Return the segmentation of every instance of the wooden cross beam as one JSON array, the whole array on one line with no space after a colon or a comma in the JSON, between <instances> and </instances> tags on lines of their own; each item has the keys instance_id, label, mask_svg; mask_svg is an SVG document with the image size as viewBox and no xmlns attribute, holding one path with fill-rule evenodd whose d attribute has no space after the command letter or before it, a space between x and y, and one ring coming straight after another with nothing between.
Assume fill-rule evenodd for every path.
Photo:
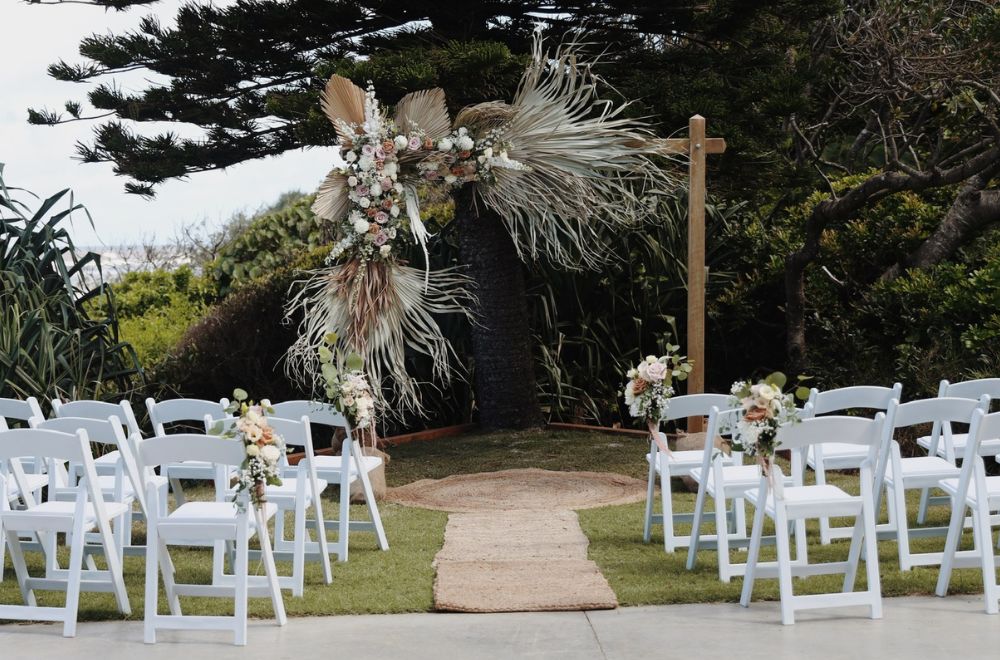
<instances>
[{"instance_id":1,"label":"wooden cross beam","mask_svg":"<svg viewBox=\"0 0 1000 660\"><path fill-rule=\"evenodd\" d=\"M705 238L706 160L707 154L722 154L727 147L723 138L706 138L705 118L695 114L689 121L689 137L685 139L665 139L655 141L655 152L667 155L686 154L689 160L688 231L688 264L687 355L693 362L693 369L688 378L687 392L691 394L705 392L705 292L707 276ZM704 430L704 418L698 417L688 420L688 432L699 432Z\"/></svg>"}]
</instances>

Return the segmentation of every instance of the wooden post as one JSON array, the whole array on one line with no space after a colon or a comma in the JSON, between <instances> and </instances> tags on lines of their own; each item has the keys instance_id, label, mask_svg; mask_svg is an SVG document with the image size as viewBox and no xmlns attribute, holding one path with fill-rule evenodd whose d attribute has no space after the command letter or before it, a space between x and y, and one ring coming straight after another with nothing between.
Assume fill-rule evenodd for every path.
<instances>
[{"instance_id":1,"label":"wooden post","mask_svg":"<svg viewBox=\"0 0 1000 660\"><path fill-rule=\"evenodd\" d=\"M656 141L656 151L663 154L686 154L689 159L688 230L688 256L687 261L688 283L688 303L686 349L688 357L693 361L693 369L688 378L687 394L703 393L705 388L705 295L707 272L705 261L705 224L706 162L708 154L722 154L727 147L723 138L706 138L706 121L701 115L693 115L689 121L689 137L660 140ZM704 417L689 418L687 428L690 433L704 431Z\"/></svg>"}]
</instances>

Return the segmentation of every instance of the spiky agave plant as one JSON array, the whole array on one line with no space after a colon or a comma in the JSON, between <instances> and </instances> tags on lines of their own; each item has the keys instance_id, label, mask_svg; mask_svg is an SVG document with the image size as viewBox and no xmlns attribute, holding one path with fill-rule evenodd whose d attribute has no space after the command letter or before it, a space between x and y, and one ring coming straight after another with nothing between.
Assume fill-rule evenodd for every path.
<instances>
[{"instance_id":1,"label":"spiky agave plant","mask_svg":"<svg viewBox=\"0 0 1000 660\"><path fill-rule=\"evenodd\" d=\"M601 98L601 82L584 56L580 32L572 32L552 55L544 51L540 30L535 36L533 58L511 103L496 101L466 107L450 122L441 89L411 93L398 104L393 120L382 110L371 87L366 92L340 76L332 76L323 94L322 108L335 126L345 165L333 170L318 191L313 211L333 225L338 238L326 268L316 272L290 303L290 310L302 309L304 319L299 339L290 350L288 364L292 375L315 387L318 349L328 332L336 332L344 347L363 356L372 381L391 384L403 409L420 410L419 389L405 371L404 351L408 348L432 357L435 376L446 383L453 371L450 347L434 320L434 314L469 313L472 297L468 279L454 269L422 272L399 261L398 241L411 240L425 248L429 235L419 216L419 191L448 191L472 185L478 202L499 214L512 235L522 260L532 260L542 255L567 268L598 267L609 252L596 229L625 227L641 222L655 212L655 197L674 190L675 182L668 170L650 157L652 134L645 122L624 116L625 104Z\"/></svg>"}]
</instances>

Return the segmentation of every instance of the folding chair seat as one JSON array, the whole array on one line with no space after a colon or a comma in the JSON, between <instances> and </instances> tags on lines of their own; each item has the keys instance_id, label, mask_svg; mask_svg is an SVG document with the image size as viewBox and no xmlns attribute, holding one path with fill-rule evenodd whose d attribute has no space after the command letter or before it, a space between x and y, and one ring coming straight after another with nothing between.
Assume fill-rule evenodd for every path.
<instances>
[{"instance_id":1,"label":"folding chair seat","mask_svg":"<svg viewBox=\"0 0 1000 660\"><path fill-rule=\"evenodd\" d=\"M287 621L278 581L266 522L276 514L278 508L271 502L259 508L251 506L245 491L239 495L239 504L223 500L228 490L232 466L240 464L245 456L243 444L239 441L202 434L177 434L150 438L140 443L137 449L139 467L143 470L193 460L213 465L217 502L187 501L167 515L161 516L161 503L167 496L167 485L148 484L146 495L149 511L147 538L144 641L155 644L157 631L161 629L231 630L236 645L245 645L247 636L247 600L249 596L270 597L278 625L284 625ZM191 539L217 546L228 541L236 544L233 579L226 584L200 584L178 583L168 545L188 545ZM183 614L178 596L215 597L232 597L234 602L234 614L230 616L192 616ZM259 538L264 576L249 576L249 541L255 534ZM160 614L158 610L159 584L161 575L170 614Z\"/></svg>"},{"instance_id":2,"label":"folding chair seat","mask_svg":"<svg viewBox=\"0 0 1000 660\"><path fill-rule=\"evenodd\" d=\"M168 436L167 425L182 424L192 427L188 431L200 430L206 416L216 420L231 416L225 410L229 405L228 399L223 398L218 401L184 398L167 400L158 402L148 397L145 402L154 436ZM161 475L168 476L178 507L186 501L181 480L193 480L210 481L214 479L215 473L214 466L203 461L188 460L161 467Z\"/></svg>"},{"instance_id":3,"label":"folding chair seat","mask_svg":"<svg viewBox=\"0 0 1000 660\"><path fill-rule=\"evenodd\" d=\"M960 477L960 470L953 463L937 455L902 458L899 442L894 440L894 434L899 429L922 424L970 423L975 409L988 409L989 397L984 395L979 401L963 398L939 398L919 400L903 404L894 401L888 409L882 449L884 459L881 464L882 474L876 486L876 504L880 503L883 487L887 490L889 518L888 525L880 525L880 537L897 539L900 570L909 571L913 566L941 564L942 553L913 553L910 549L910 536L944 536L948 529L923 527L911 530L909 525L905 491L916 489L928 490L937 487L941 481ZM946 504L951 504L951 498L942 498Z\"/></svg>"},{"instance_id":4,"label":"folding chair seat","mask_svg":"<svg viewBox=\"0 0 1000 660\"><path fill-rule=\"evenodd\" d=\"M335 554L340 562L348 561L350 532L355 531L375 531L377 544L381 550L387 551L389 546L371 484L369 473L382 465L381 457L364 455L358 440L354 439L347 419L330 404L303 400L292 400L271 405L276 417L288 419L308 418L310 424L344 429L345 435L340 456L318 455L314 459L317 476L332 485L339 485L339 507L338 520L325 520L326 529L337 529L337 541L330 545L330 552ZM356 481L360 481L370 520L350 520L350 486Z\"/></svg>"},{"instance_id":5,"label":"folding chair seat","mask_svg":"<svg viewBox=\"0 0 1000 660\"><path fill-rule=\"evenodd\" d=\"M789 450L799 458L793 461L794 486L786 486L780 466L776 463L771 466L771 480L761 474L757 489L747 492L746 497L756 508L751 536L751 541L740 604L748 607L756 577L777 577L779 581L782 624L794 624L796 610L861 605L868 606L871 619L882 618L882 607L875 530L876 517L874 483L885 416L880 412L874 419L833 416L805 419L801 423L784 426L778 430L778 448ZM856 519L847 561L812 564L792 562L789 535L789 523L823 516L832 517L850 516ZM861 465L860 495L854 496L830 484L804 485L803 466L809 446L832 441L851 443L868 448L868 456ZM844 573L842 592L805 595L795 595L793 588L793 576ZM759 565L759 557L765 516L774 521L778 562L769 566ZM868 583L864 591L854 592L854 582L863 547Z\"/></svg>"},{"instance_id":6,"label":"folding chair seat","mask_svg":"<svg viewBox=\"0 0 1000 660\"><path fill-rule=\"evenodd\" d=\"M916 442L932 456L938 456L956 465L964 459L969 433L954 433L951 423L935 423L929 436L920 436ZM1000 378L989 378L952 383L943 379L939 386L938 397L963 398L977 400L984 395L988 395L991 399L1000 399ZM931 498L929 489L922 489L916 522L922 524L925 520L929 504L950 503L946 497ZM980 454L987 456L1000 455L1000 437L983 439L980 446Z\"/></svg>"},{"instance_id":7,"label":"folding chair seat","mask_svg":"<svg viewBox=\"0 0 1000 660\"><path fill-rule=\"evenodd\" d=\"M653 525L662 525L664 530L664 550L672 554L677 548L690 546L691 535L677 535L675 526L679 523L693 523L694 514L674 513L670 478L688 476L691 470L702 467L706 450L669 451L666 436L658 430L658 438L650 440L650 451L645 455L648 466L643 538L644 542L650 542ZM660 424L692 417L709 417L713 408L720 410L728 408L729 394L694 394L671 398L667 415L660 420ZM661 491L661 513L655 513L655 487L658 480ZM727 465L733 464L734 458L727 455L722 459ZM715 540L711 534L705 541ZM735 508L734 515L739 514L739 509ZM706 447L710 446L707 439Z\"/></svg>"},{"instance_id":8,"label":"folding chair seat","mask_svg":"<svg viewBox=\"0 0 1000 660\"><path fill-rule=\"evenodd\" d=\"M981 568L984 587L985 611L990 614L1000 613L1000 587L997 583L997 564L1000 560L994 552L993 535L996 518L994 512L1000 510L1000 476L987 476L983 456L995 456L993 447L985 446L988 441L1000 436L1000 413L987 414L984 409L977 409L973 415L968 435L967 449L959 478L943 480L939 487L951 496L954 502L936 590L938 596L946 596L954 568ZM971 512L974 543L973 550L958 551L958 547L964 527L963 523L967 510Z\"/></svg>"},{"instance_id":9,"label":"folding chair seat","mask_svg":"<svg viewBox=\"0 0 1000 660\"><path fill-rule=\"evenodd\" d=\"M316 525L317 541L311 541L306 524L308 511L312 509L315 521L324 522L321 496L329 482L317 477L311 432L307 416L295 421L267 415L267 420L272 429L283 438L286 446L302 448L306 456L295 466L289 465L286 456L282 456L281 485L266 485L265 493L268 503L277 507L274 528L274 543L273 552L276 559L292 561L292 575L277 577L281 588L291 590L293 596L300 597L304 596L304 582L305 562L306 558L321 562L326 585L333 582L325 524ZM293 516L293 539L284 539L285 513L290 511ZM232 577L222 573L222 564L218 562L213 580L217 583L224 582ZM236 423L235 417L224 420L223 431ZM206 425L215 426L214 421L206 420ZM236 491L229 491L230 498Z\"/></svg>"},{"instance_id":10,"label":"folding chair seat","mask_svg":"<svg viewBox=\"0 0 1000 660\"><path fill-rule=\"evenodd\" d=\"M80 590L114 592L119 611L129 615L130 607L122 576L122 568L111 532L109 520L122 514L126 506L112 502L106 503L97 488L97 476L86 431L81 430L74 434L38 429L19 429L0 432L0 462L28 454L37 456L51 462L68 461L82 465L82 477L76 486L74 501L43 501L26 510L10 510L6 494L9 480L0 474L0 530L10 546L11 556L24 605L0 605L0 619L59 621L63 623L63 636L72 637L75 633ZM29 532L55 540L58 533L65 533L70 549L69 568L46 571L46 577L32 577L28 572L23 552L18 537L18 532ZM83 569L85 534L97 531L106 558L107 570ZM66 592L65 607L38 606L35 590L60 590Z\"/></svg>"},{"instance_id":11,"label":"folding chair seat","mask_svg":"<svg viewBox=\"0 0 1000 660\"><path fill-rule=\"evenodd\" d=\"M733 576L743 575L746 564L732 563L730 559L730 548L745 546L749 543L746 526L745 509L746 492L755 490L759 484L760 470L757 464L742 465L743 455L735 451L731 456L714 451L714 436L722 431L734 429L742 413L741 408L722 411L713 408L707 425L706 439L701 466L690 471L690 476L698 485L692 530L686 567L689 571L694 569L699 549L715 547L718 557L719 580L728 583ZM716 532L714 536L700 534L704 516L705 501L709 496L714 500L714 520ZM804 542L795 545L800 554L795 561L806 561L803 554L805 546ZM796 526L797 538L804 539L805 527L803 521ZM732 509L727 509L728 501L732 501Z\"/></svg>"},{"instance_id":12,"label":"folding chair seat","mask_svg":"<svg viewBox=\"0 0 1000 660\"><path fill-rule=\"evenodd\" d=\"M848 411L866 411L870 413L885 412L893 399L900 400L902 388L901 383L895 383L891 388L876 386L856 386L834 389L821 392L815 388L811 389L806 408L814 415L844 414ZM856 445L834 441L810 447L807 457L807 465L815 471L816 484L826 484L826 470L856 470L867 457L867 448ZM821 544L828 545L834 538L850 538L853 532L852 527L833 527L829 518L824 517L819 520Z\"/></svg>"}]
</instances>

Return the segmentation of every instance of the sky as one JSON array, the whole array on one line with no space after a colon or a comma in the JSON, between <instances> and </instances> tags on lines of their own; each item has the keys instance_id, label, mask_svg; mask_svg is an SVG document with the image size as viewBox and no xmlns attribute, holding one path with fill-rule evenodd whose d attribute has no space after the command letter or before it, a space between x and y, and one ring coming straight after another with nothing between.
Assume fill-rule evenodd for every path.
<instances>
[{"instance_id":1,"label":"sky","mask_svg":"<svg viewBox=\"0 0 1000 660\"><path fill-rule=\"evenodd\" d=\"M111 163L84 164L74 159L77 141L89 141L95 122L74 122L53 127L28 125L27 108L62 110L67 99L83 102L87 115L86 95L93 84L60 82L49 77L45 68L55 61L82 62L77 50L80 39L93 33L117 33L134 28L142 16L156 14L164 25L171 25L181 0L163 0L155 5L126 12L106 11L98 7L70 4L50 6L26 4L20 0L0 0L0 163L5 163L4 176L7 185L27 189L44 198L65 188L73 189L76 200L86 206L94 222L92 229L85 215L75 216L69 231L79 246L111 246L148 242L169 243L182 225L205 221L212 226L221 224L239 210L251 212L276 200L281 193L292 190L314 191L333 163L334 148L317 148L288 152L278 157L246 162L225 170L195 174L188 179L168 181L158 187L156 198L149 200L124 193L125 178L114 176ZM143 89L150 79L148 71L115 77L125 91ZM165 126L185 136L198 135L198 128L148 122L138 125L144 133ZM216 0L216 4L224 4L230 0Z\"/></svg>"}]
</instances>

